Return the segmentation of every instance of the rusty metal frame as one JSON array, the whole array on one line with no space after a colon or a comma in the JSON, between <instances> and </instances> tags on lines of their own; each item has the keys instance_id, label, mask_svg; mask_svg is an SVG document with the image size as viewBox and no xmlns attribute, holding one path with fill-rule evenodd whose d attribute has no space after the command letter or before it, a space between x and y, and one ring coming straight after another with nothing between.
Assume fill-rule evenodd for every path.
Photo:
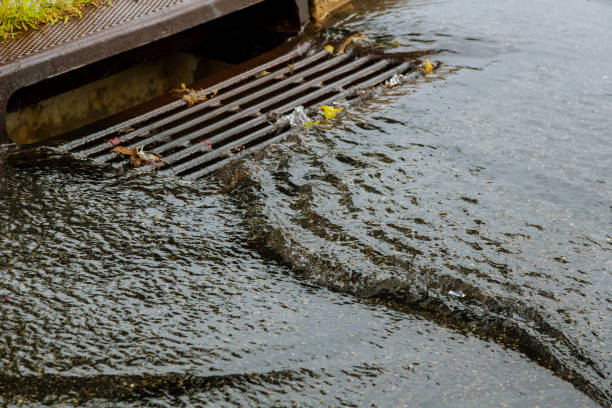
<instances>
[{"instance_id":1,"label":"rusty metal frame","mask_svg":"<svg viewBox=\"0 0 612 408\"><path fill-rule=\"evenodd\" d=\"M117 24L88 35L79 36L75 35L73 40L13 60L9 58L7 63L0 62L0 144L8 142L6 119L8 102L13 93L24 87L36 84L41 81L105 59L170 36L264 1L265 0L184 0L154 12L148 13L123 24ZM298 17L302 27L309 19L308 0L293 0L296 6ZM81 20L76 20L66 23L85 26L89 15L96 13L109 13L109 8L101 8L87 12ZM28 34L29 39L39 36L53 35L54 30L60 30L63 24L57 24L44 30ZM116 0L114 8L121 2L133 2L133 0ZM151 2L155 0L140 0L139 3ZM4 44L0 44L0 55L3 50Z\"/></svg>"}]
</instances>

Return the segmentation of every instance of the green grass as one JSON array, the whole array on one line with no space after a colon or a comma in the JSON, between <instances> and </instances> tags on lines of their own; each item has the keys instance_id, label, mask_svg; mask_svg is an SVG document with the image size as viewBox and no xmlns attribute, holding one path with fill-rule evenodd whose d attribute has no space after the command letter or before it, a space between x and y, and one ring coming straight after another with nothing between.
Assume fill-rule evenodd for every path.
<instances>
[{"instance_id":1,"label":"green grass","mask_svg":"<svg viewBox=\"0 0 612 408\"><path fill-rule=\"evenodd\" d=\"M104 3L109 3L109 0L0 0L0 42L13 37L20 32L39 28L47 24L54 24L60 21L64 22L73 17L81 17L81 10L88 5L92 5L99 6Z\"/></svg>"}]
</instances>

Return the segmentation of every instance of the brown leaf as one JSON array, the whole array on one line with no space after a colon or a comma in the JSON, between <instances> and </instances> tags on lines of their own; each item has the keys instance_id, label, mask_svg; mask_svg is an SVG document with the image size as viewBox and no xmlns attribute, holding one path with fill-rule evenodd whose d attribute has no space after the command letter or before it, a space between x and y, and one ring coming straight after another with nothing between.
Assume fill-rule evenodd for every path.
<instances>
[{"instance_id":1,"label":"brown leaf","mask_svg":"<svg viewBox=\"0 0 612 408\"><path fill-rule=\"evenodd\" d=\"M116 146L110 151L132 156L136 154L135 148L131 149L121 146Z\"/></svg>"},{"instance_id":2,"label":"brown leaf","mask_svg":"<svg viewBox=\"0 0 612 408\"><path fill-rule=\"evenodd\" d=\"M208 99L204 92L205 91L197 91L195 92L191 92L187 95L183 95L183 99L187 102L189 106L192 106L197 103L205 101Z\"/></svg>"},{"instance_id":3,"label":"brown leaf","mask_svg":"<svg viewBox=\"0 0 612 408\"><path fill-rule=\"evenodd\" d=\"M138 149L136 146L135 151L137 156L142 160L150 164L151 163L159 161L162 161L162 156L156 153L144 151L145 150Z\"/></svg>"},{"instance_id":4,"label":"brown leaf","mask_svg":"<svg viewBox=\"0 0 612 408\"><path fill-rule=\"evenodd\" d=\"M110 151L115 152L130 156L128 157L133 166L137 168L147 164L153 164L157 162L163 163L162 156L158 154L152 152L148 152L140 149L136 147L130 149L122 146L117 146Z\"/></svg>"},{"instance_id":5,"label":"brown leaf","mask_svg":"<svg viewBox=\"0 0 612 408\"><path fill-rule=\"evenodd\" d=\"M336 55L342 55L345 51L346 47L352 42L363 37L361 34L354 34L346 39L339 47Z\"/></svg>"}]
</instances>

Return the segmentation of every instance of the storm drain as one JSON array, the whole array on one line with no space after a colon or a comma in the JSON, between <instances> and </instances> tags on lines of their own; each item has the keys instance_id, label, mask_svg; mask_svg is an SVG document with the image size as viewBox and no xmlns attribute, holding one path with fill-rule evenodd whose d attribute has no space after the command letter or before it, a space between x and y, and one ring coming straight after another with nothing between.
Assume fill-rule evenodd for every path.
<instances>
[{"instance_id":1,"label":"storm drain","mask_svg":"<svg viewBox=\"0 0 612 408\"><path fill-rule=\"evenodd\" d=\"M334 55L324 50L301 47L203 90L205 94L216 96L193 105L182 98L99 131L63 144L60 148L78 157L119 167L129 165L126 156L111 151L117 144L131 149L135 147L161 155L163 159L157 167L160 172L190 179L198 179L218 169L237 156L256 151L281 140L297 130L289 125L279 126L278 118L293 111L298 105L307 109L355 96L358 91L371 88L385 82L395 75L415 71L416 63L390 55L359 52Z\"/></svg>"}]
</instances>

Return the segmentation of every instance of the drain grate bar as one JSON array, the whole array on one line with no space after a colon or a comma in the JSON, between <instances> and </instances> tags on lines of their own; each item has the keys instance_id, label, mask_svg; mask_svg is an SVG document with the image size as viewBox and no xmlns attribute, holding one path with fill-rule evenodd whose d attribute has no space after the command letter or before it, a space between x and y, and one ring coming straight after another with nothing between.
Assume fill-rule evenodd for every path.
<instances>
[{"instance_id":1,"label":"drain grate bar","mask_svg":"<svg viewBox=\"0 0 612 408\"><path fill-rule=\"evenodd\" d=\"M163 174L183 175L187 179L195 179L200 178L216 170L226 164L228 160L234 159L237 156L231 154L231 150L239 148L267 135L273 135L279 130L275 124L270 124L263 128L218 149L211 150L206 153L180 165L168 168L162 171ZM323 104L330 103L335 100L344 98L352 94L357 90L371 87L381 83L398 73L404 72L413 64L405 62L390 71L386 71L376 76L365 82L349 88L338 94L319 102ZM298 129L288 129L282 133L251 147L240 151L240 154L250 153L257 151L286 137ZM212 165L188 174L184 174L190 169L200 167L206 163L222 157L228 157L221 163L216 163ZM218 138L224 138L221 133ZM307 105L304 107L311 107Z\"/></svg>"},{"instance_id":2,"label":"drain grate bar","mask_svg":"<svg viewBox=\"0 0 612 408\"><path fill-rule=\"evenodd\" d=\"M343 98L351 98L357 90L370 88L383 82L394 75L415 71L416 62L391 55L375 55L367 52L351 53L335 56L326 51L315 51L301 47L208 88L205 92L220 91L215 97L192 106L180 99L89 135L66 143L59 148L81 157L119 167L127 165L126 157L110 151L118 142L129 148L137 147L163 155L162 174L196 179L209 174L240 155L256 151L297 131L286 125L277 124L276 118L291 112L297 105L309 109ZM125 134L125 128L135 128ZM114 143L108 141L112 136Z\"/></svg>"},{"instance_id":3,"label":"drain grate bar","mask_svg":"<svg viewBox=\"0 0 612 408\"><path fill-rule=\"evenodd\" d=\"M137 142L129 147L141 146L163 140L175 134L205 122L224 113L231 112L240 113L242 117L257 113L257 108L246 111L241 111L241 106L246 105L250 102L268 94L293 84L304 82L306 77L331 66L340 64L350 56L346 56L340 60L329 60L305 71L298 76L282 79L283 72L279 73L269 74L240 88L238 92L231 91L227 94L211 99L165 118L118 138L123 144L136 138L147 134L154 130L194 114L208 108L222 106L218 109L156 134L146 139ZM245 96L232 102L231 97L243 93L249 89L255 89L263 83L276 79L280 81L257 92ZM83 154L89 156L104 150L108 150L108 142L86 150ZM324 54L317 54L305 60L303 65L312 63L329 53L324 50ZM115 155L106 155L96 159L96 161L103 162L110 160ZM266 77L272 77L266 81ZM224 101L231 101L225 104Z\"/></svg>"},{"instance_id":4,"label":"drain grate bar","mask_svg":"<svg viewBox=\"0 0 612 408\"><path fill-rule=\"evenodd\" d=\"M313 83L306 83L268 99L261 104L252 107L239 112L225 119L216 122L210 125L172 141L154 149L154 153L163 153L172 148L178 147L194 139L207 134L231 124L238 119L247 118L253 115L257 115L254 120L250 120L251 124L258 124L266 120L266 117L262 115L262 111L272 106L313 87ZM322 81L329 79L342 74L368 62L369 58L364 57L352 63L331 71L318 79ZM142 141L145 145L156 140L156 137ZM296 101L292 101L289 105L296 106ZM329 92L328 88L322 88L318 93L325 89ZM318 87L318 83L314 85Z\"/></svg>"},{"instance_id":5,"label":"drain grate bar","mask_svg":"<svg viewBox=\"0 0 612 408\"><path fill-rule=\"evenodd\" d=\"M153 110L87 136L82 137L62 145L62 149L66 151L72 151L84 145L89 144L103 138L111 135L123 129L129 128L187 105L186 101L181 99ZM206 90L207 95L217 89L221 91L234 85L243 82L264 71L279 66L283 67L282 73L289 72L291 67L287 67L287 63L293 59L301 56L307 52L308 48L305 44L294 50L275 59L226 80ZM309 57L299 62L302 64L307 64L315 62L330 53L323 51ZM86 157L98 151L94 149L92 152L84 151L76 153L78 156ZM201 109L208 106L213 100L211 99L208 104L200 104L193 107ZM235 93L243 91L249 87L246 85L231 92ZM113 146L111 143L101 145L103 150ZM294 64L294 70L303 65ZM274 72L277 76L280 73ZM260 78L267 79L267 76Z\"/></svg>"},{"instance_id":6,"label":"drain grate bar","mask_svg":"<svg viewBox=\"0 0 612 408\"><path fill-rule=\"evenodd\" d=\"M225 113L232 113L230 116L206 127L165 144L153 151L157 153L162 153L189 141L194 138L224 127L241 118L260 114L262 109L316 85L311 82L304 83L306 77L334 66L341 66L319 78L319 80L325 80L348 71L368 61L368 57L363 57L347 65L339 65L351 56L347 56L343 58L331 59L306 71L301 76L288 78L229 104L224 104L218 109L178 125L130 145L129 147L144 146L163 140L220 116ZM276 95L260 104L243 110L240 107L290 85L302 83L303 84ZM151 125L158 128L175 120L174 115L170 121L165 120ZM114 154L99 157L96 161L105 162L112 158ZM134 139L129 132L121 141L123 142Z\"/></svg>"},{"instance_id":7,"label":"drain grate bar","mask_svg":"<svg viewBox=\"0 0 612 408\"><path fill-rule=\"evenodd\" d=\"M304 105L332 92L337 94L343 85L351 83L357 78L362 77L373 71L380 70L390 63L384 59L374 64L344 78L340 81L324 87L313 93L308 94L302 97L292 101L275 110L276 116L290 112L295 106ZM226 139L242 131L260 124L266 122L266 116L261 116L252 120L226 132L220 134L208 140L210 144L218 143L218 141ZM169 165L185 157L202 149L199 145L194 145L167 157L163 160ZM174 167L174 172L178 173L188 167L188 162ZM201 132L195 132L201 137L201 133L209 133L204 130ZM199 163L200 157L195 159L195 163ZM154 149L154 152L159 153L158 149Z\"/></svg>"}]
</instances>

